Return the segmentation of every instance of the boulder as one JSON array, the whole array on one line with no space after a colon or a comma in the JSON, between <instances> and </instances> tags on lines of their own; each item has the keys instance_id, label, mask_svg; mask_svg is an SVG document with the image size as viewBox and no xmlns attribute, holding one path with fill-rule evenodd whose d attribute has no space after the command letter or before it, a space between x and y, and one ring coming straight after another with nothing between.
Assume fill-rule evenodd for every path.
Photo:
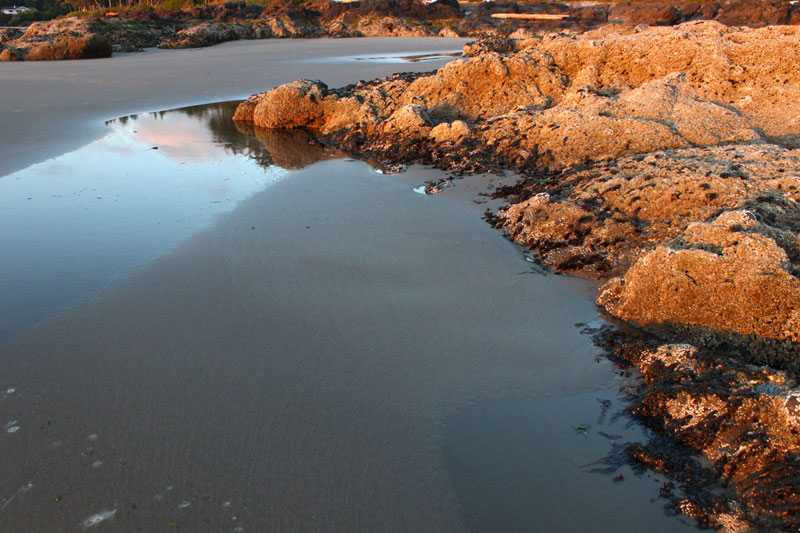
<instances>
[{"instance_id":1,"label":"boulder","mask_svg":"<svg viewBox=\"0 0 800 533\"><path fill-rule=\"evenodd\" d=\"M791 3L777 0L744 1L740 0L735 0L722 3L714 19L728 26L738 26L761 27L771 25L785 24L789 23Z\"/></svg>"},{"instance_id":2,"label":"boulder","mask_svg":"<svg viewBox=\"0 0 800 533\"><path fill-rule=\"evenodd\" d=\"M3 44L7 48L0 56L0 60L49 60L82 59L109 57L112 52L112 46L110 41L102 32L101 25L94 21L75 18L43 22L37 22L30 25L24 34Z\"/></svg>"},{"instance_id":3,"label":"boulder","mask_svg":"<svg viewBox=\"0 0 800 533\"><path fill-rule=\"evenodd\" d=\"M575 7L572 11L572 18L581 21L585 23L596 24L606 23L608 20L609 6L604 4L599 4L593 5Z\"/></svg>"},{"instance_id":4,"label":"boulder","mask_svg":"<svg viewBox=\"0 0 800 533\"><path fill-rule=\"evenodd\" d=\"M768 237L706 223L695 223L688 228L682 242L687 248L677 249L661 245L637 261L624 277L612 279L602 287L597 302L615 317L631 322L664 336L679 336L709 347L724 345L742 347L753 361L796 370L800 369L800 280L786 271L788 259L784 250Z\"/></svg>"},{"instance_id":5,"label":"boulder","mask_svg":"<svg viewBox=\"0 0 800 533\"><path fill-rule=\"evenodd\" d=\"M431 129L429 135L431 139L438 143L450 142L451 143L458 143L468 136L470 132L469 126L463 121L459 120L456 120L451 123L445 122L438 125Z\"/></svg>"},{"instance_id":6,"label":"boulder","mask_svg":"<svg viewBox=\"0 0 800 533\"><path fill-rule=\"evenodd\" d=\"M249 103L239 107L233 120L252 121L255 126L266 128L282 128L311 127L320 121L323 114L322 100L327 93L327 86L319 81L302 80L281 86L250 99Z\"/></svg>"},{"instance_id":7,"label":"boulder","mask_svg":"<svg viewBox=\"0 0 800 533\"><path fill-rule=\"evenodd\" d=\"M657 3L639 2L635 3L627 2L620 3L614 3L609 7L607 17L608 22L632 25L645 24L653 26L660 25L671 25L677 23L680 19L680 13L671 3Z\"/></svg>"},{"instance_id":8,"label":"boulder","mask_svg":"<svg viewBox=\"0 0 800 533\"><path fill-rule=\"evenodd\" d=\"M175 35L165 39L159 45L160 48L175 49L204 47L224 42L249 38L253 37L253 31L252 27L248 25L211 22L206 22L178 31Z\"/></svg>"}]
</instances>

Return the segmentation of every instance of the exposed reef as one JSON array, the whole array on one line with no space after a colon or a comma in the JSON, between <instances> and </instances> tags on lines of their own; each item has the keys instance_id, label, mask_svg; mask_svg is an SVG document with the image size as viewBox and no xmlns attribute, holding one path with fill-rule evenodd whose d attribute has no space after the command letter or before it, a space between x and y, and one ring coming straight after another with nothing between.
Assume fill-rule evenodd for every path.
<instances>
[{"instance_id":1,"label":"exposed reef","mask_svg":"<svg viewBox=\"0 0 800 533\"><path fill-rule=\"evenodd\" d=\"M674 441L709 459L708 486L726 486L723 498L695 495L676 507L710 526L736 530L746 527L789 527L800 522L798 451L795 378L800 370L800 238L800 76L794 67L800 59L800 28L787 26L747 29L706 21L662 27L602 27L583 33L518 34L516 40L496 35L466 46L463 58L429 74L402 74L332 90L319 81L302 80L253 96L239 106L233 120L260 128L309 130L323 143L399 166L411 162L430 163L453 173L513 170L523 176L519 184L496 191L509 205L487 218L555 270L601 281L597 302L611 316L652 333L660 341L629 342L613 335L604 337L615 359L640 369L646 380L634 411ZM664 457L642 448L631 456L653 468ZM660 468L677 476L680 468Z\"/></svg>"}]
</instances>

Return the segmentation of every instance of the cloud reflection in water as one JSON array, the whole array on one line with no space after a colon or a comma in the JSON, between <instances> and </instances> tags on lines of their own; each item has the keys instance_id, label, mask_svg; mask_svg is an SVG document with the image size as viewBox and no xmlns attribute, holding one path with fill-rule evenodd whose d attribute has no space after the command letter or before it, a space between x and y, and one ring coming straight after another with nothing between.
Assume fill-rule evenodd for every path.
<instances>
[{"instance_id":1,"label":"cloud reflection in water","mask_svg":"<svg viewBox=\"0 0 800 533\"><path fill-rule=\"evenodd\" d=\"M217 216L235 208L241 201L292 174L287 171L338 155L314 144L304 132L249 131L232 123L236 103L221 103L156 113L141 114L109 121L108 135L78 150L0 178L0 253L5 259L0 264L0 340L20 332L31 325L80 301L91 298L110 283L130 275L135 269L177 247L183 240L211 225Z\"/></svg>"}]
</instances>

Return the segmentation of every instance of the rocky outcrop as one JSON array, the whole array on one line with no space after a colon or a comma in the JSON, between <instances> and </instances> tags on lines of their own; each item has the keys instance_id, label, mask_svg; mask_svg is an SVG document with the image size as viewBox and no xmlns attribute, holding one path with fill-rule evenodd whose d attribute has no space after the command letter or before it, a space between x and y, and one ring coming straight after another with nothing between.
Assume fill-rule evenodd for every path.
<instances>
[{"instance_id":1,"label":"rocky outcrop","mask_svg":"<svg viewBox=\"0 0 800 533\"><path fill-rule=\"evenodd\" d=\"M718 11L714 19L728 26L742 26L761 27L771 25L789 24L791 20L791 14L794 9L796 13L796 9L791 3L777 0L754 2L737 0L728 2L720 3Z\"/></svg>"},{"instance_id":2,"label":"rocky outcrop","mask_svg":"<svg viewBox=\"0 0 800 533\"><path fill-rule=\"evenodd\" d=\"M709 526L736 529L800 524L800 503L793 488L800 487L800 464L796 457L799 400L793 396L791 376L800 375L800 111L794 103L800 98L800 79L793 66L800 57L800 28L733 29L709 20L670 27L605 27L578 35L565 32L544 35L518 30L513 38L497 37L465 47L465 57L429 74L403 74L335 89L307 79L256 95L240 105L235 120L265 128L300 128L314 132L321 142L392 163L426 162L454 172L512 169L523 174L520 183L497 191L510 205L487 218L555 270L604 281L597 302L611 315L675 344L659 346L652 340L636 348L611 343L617 359L638 367L646 378L634 412L677 442L707 456L713 467L700 474L693 458L674 468L674 448L632 447L629 454L638 462L685 480L684 496L676 496L676 508ZM684 6L676 12L705 16L702 6ZM770 371L750 366L768 363Z\"/></svg>"},{"instance_id":3,"label":"rocky outcrop","mask_svg":"<svg viewBox=\"0 0 800 533\"><path fill-rule=\"evenodd\" d=\"M800 116L791 110L790 100L799 96L800 84L794 83L797 74L779 57L797 57L800 52L800 27L784 27L753 29L735 29L711 22L694 22L666 28L650 28L630 34L606 33L596 40L591 32L581 36L558 36L542 38L535 46L551 55L559 69L572 79L582 77L597 89L636 87L674 72L682 72L698 98L731 106L770 136L779 136L797 131L800 126Z\"/></svg>"},{"instance_id":4,"label":"rocky outcrop","mask_svg":"<svg viewBox=\"0 0 800 533\"><path fill-rule=\"evenodd\" d=\"M0 46L6 43L14 40L21 36L24 32L17 28L2 28L0 31Z\"/></svg>"},{"instance_id":5,"label":"rocky outcrop","mask_svg":"<svg viewBox=\"0 0 800 533\"><path fill-rule=\"evenodd\" d=\"M523 49L513 53L484 52L465 60L452 62L433 74L403 75L334 90L316 81L295 82L252 97L240 106L234 119L267 128L309 128L328 142L390 161L421 160L457 170L464 160L474 165L511 167L535 175L549 175L549 182L537 180L513 195L514 204L499 213L497 223L516 240L538 251L543 261L558 270L601 279L629 272L604 288L600 301L611 314L666 335L668 330L708 345L736 343L774 364L790 367L795 356L798 298L793 260L797 262L798 182L786 173L800 172L800 153L764 141L786 140L800 132L800 114L792 104L800 95L800 84L788 58L800 58L800 29L732 30L712 21L608 36L601 40L560 35L524 41ZM761 234L721 239L720 231L701 230L723 211L750 208L761 217ZM769 308L770 298L756 298L760 290L782 295L780 309ZM521 45L493 39L487 48L503 50ZM764 65L764 57L780 49L782 64ZM730 309L720 313L720 301L730 302ZM707 55L686 57L702 48ZM782 250L784 255L770 255L769 249ZM725 283L737 271L737 282Z\"/></svg>"},{"instance_id":6,"label":"rocky outcrop","mask_svg":"<svg viewBox=\"0 0 800 533\"><path fill-rule=\"evenodd\" d=\"M64 19L66 20L33 23L21 36L4 42L0 42L0 61L84 59L106 57L110 56L112 52L111 42L102 32L102 25L96 22L79 19Z\"/></svg>"},{"instance_id":7,"label":"rocky outcrop","mask_svg":"<svg viewBox=\"0 0 800 533\"><path fill-rule=\"evenodd\" d=\"M146 48L156 47L165 40L174 37L180 26L173 22L165 21L154 22L149 20L123 20L111 18L103 21L103 32L112 44L113 53L124 53L139 52Z\"/></svg>"},{"instance_id":8,"label":"rocky outcrop","mask_svg":"<svg viewBox=\"0 0 800 533\"><path fill-rule=\"evenodd\" d=\"M304 98L319 99L326 111L312 126L344 147L395 160L422 158L433 163L434 150L443 166L478 155L487 168L510 165L524 171L533 165L559 169L598 159L610 160L634 153L647 153L666 148L679 148L763 139L789 144L800 129L800 113L794 111L794 102L800 99L800 86L790 60L765 63L764 57L800 58L800 28L731 29L710 21L665 28L651 28L633 33L609 33L598 39L591 35L554 35L513 41L494 38L488 45L468 45L471 58L450 63L434 74L396 77L331 91L325 88ZM402 142L417 138L411 149L399 150L385 142L391 135L382 124L401 107L413 104L428 110L445 103L453 107L468 125L470 133L463 142L442 152L441 146L424 142L428 133L409 131ZM444 120L433 118L420 127L435 127ZM510 54L501 52L512 46L520 50ZM478 145L483 148L480 155L473 151Z\"/></svg>"},{"instance_id":9,"label":"rocky outcrop","mask_svg":"<svg viewBox=\"0 0 800 533\"><path fill-rule=\"evenodd\" d=\"M554 3L522 3L497 1L478 5L463 21L463 27L468 30L491 22L493 27L507 34L519 28L542 30L564 30L583 31L605 23L634 27L641 24L656 26L672 25L695 20L715 20L729 26L763 27L768 25L797 24L800 19L800 6L781 0L762 0L751 2L737 1L717 2L623 2L576 6ZM568 15L567 19L559 20L492 19L490 15L499 13L526 14L559 14Z\"/></svg>"},{"instance_id":10,"label":"rocky outcrop","mask_svg":"<svg viewBox=\"0 0 800 533\"><path fill-rule=\"evenodd\" d=\"M709 223L695 222L686 229L678 242L681 246L660 246L639 259L623 278L615 278L603 286L597 302L615 316L653 331L664 337L677 337L710 347L725 346L742 348L753 362L766 363L795 371L800 370L800 280L788 271L791 264L785 250L770 235L786 234L796 256L797 236L790 232L759 223L755 215L747 211L727 211Z\"/></svg>"},{"instance_id":11,"label":"rocky outcrop","mask_svg":"<svg viewBox=\"0 0 800 533\"><path fill-rule=\"evenodd\" d=\"M205 22L198 25L178 31L175 35L164 39L159 45L160 48L172 49L205 47L224 42L249 38L253 37L253 28L247 25L209 22Z\"/></svg>"},{"instance_id":12,"label":"rocky outcrop","mask_svg":"<svg viewBox=\"0 0 800 533\"><path fill-rule=\"evenodd\" d=\"M798 241L800 230L800 152L772 145L752 145L666 151L568 170L550 183L524 188L522 195L533 195L502 210L497 223L516 240L538 251L540 259L557 270L597 278L624 274L605 283L597 301L613 316L632 322L665 338L689 340L708 347L737 346L747 360L800 371L800 291Z\"/></svg>"},{"instance_id":13,"label":"rocky outcrop","mask_svg":"<svg viewBox=\"0 0 800 533\"><path fill-rule=\"evenodd\" d=\"M637 468L645 467L671 477L673 481L665 482L660 492L676 511L684 513L708 528L726 531L792 531L800 525L800 469L796 450L800 445L800 400L797 394L797 381L787 373L740 363L729 352L704 350L688 344L661 345L606 330L594 336L599 344L608 348L610 357L624 368L636 367L645 381L631 392L634 414L659 434L668 434L675 440L671 443L657 438L628 446L626 455ZM695 459L699 453L705 458L703 465ZM721 490L719 479L724 479L725 488Z\"/></svg>"},{"instance_id":14,"label":"rocky outcrop","mask_svg":"<svg viewBox=\"0 0 800 533\"><path fill-rule=\"evenodd\" d=\"M498 222L515 240L539 251L541 260L557 270L592 278L606 278L624 273L641 255L659 245L676 241L692 223L709 221L725 210L749 209L767 225L778 226L796 234L800 230L793 204L800 189L800 183L791 173L800 167L800 153L774 145L755 144L746 145L662 151L567 169L549 176L547 181L531 181L525 186L502 192L513 204L501 212ZM788 237L779 239L791 261L798 259Z\"/></svg>"},{"instance_id":15,"label":"rocky outcrop","mask_svg":"<svg viewBox=\"0 0 800 533\"><path fill-rule=\"evenodd\" d=\"M361 20L388 17L422 22L429 21L454 20L464 16L464 12L457 0L440 0L428 3L411 0L364 0L357 2L343 3L326 0L314 0L308 8L318 11L324 20L333 20L339 18L347 20Z\"/></svg>"},{"instance_id":16,"label":"rocky outcrop","mask_svg":"<svg viewBox=\"0 0 800 533\"><path fill-rule=\"evenodd\" d=\"M681 12L674 6L670 3L639 3L622 2L610 4L607 14L607 21L613 23L633 25L644 24L656 26L672 25L682 21Z\"/></svg>"},{"instance_id":17,"label":"rocky outcrop","mask_svg":"<svg viewBox=\"0 0 800 533\"><path fill-rule=\"evenodd\" d=\"M386 36L403 37L420 37L433 35L432 31L426 27L418 24L412 24L403 19L394 17L381 17L379 18L369 18L360 20L358 26L358 31L361 36L370 37Z\"/></svg>"}]
</instances>

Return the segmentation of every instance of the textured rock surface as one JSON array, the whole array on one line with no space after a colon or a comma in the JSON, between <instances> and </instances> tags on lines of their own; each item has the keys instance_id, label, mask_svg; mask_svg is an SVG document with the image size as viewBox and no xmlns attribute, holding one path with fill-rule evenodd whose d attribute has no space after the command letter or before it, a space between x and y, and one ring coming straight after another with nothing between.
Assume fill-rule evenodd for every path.
<instances>
[{"instance_id":1,"label":"textured rock surface","mask_svg":"<svg viewBox=\"0 0 800 533\"><path fill-rule=\"evenodd\" d=\"M110 41L102 32L102 25L96 22L79 19L67 19L57 21L32 23L21 36L0 43L0 61L85 59L111 56L112 46Z\"/></svg>"},{"instance_id":2,"label":"textured rock surface","mask_svg":"<svg viewBox=\"0 0 800 533\"><path fill-rule=\"evenodd\" d=\"M766 144L755 144L663 151L572 168L548 175L547 181L531 180L525 185L505 193L512 204L500 213L499 223L515 240L538 250L543 261L557 270L594 278L602 278L623 273L644 252L677 239L692 222L711 220L723 211L747 208L761 220L796 235L800 228L795 202L800 191L800 152ZM790 236L779 239L790 259L796 261L798 256L792 249ZM546 229L557 226L559 234Z\"/></svg>"},{"instance_id":3,"label":"textured rock surface","mask_svg":"<svg viewBox=\"0 0 800 533\"><path fill-rule=\"evenodd\" d=\"M669 434L677 441L674 446L657 439L628 446L628 456L637 464L671 476L673 480L662 487L661 496L671 500L673 507L697 520L700 524L725 531L793 531L800 527L800 467L796 450L800 447L800 398L797 394L798 382L787 373L740 363L724 352L703 350L687 344L665 345L622 337L619 333L607 333L596 336L602 345L611 346L611 357L624 367L633 366L640 370L645 382L633 392L634 413L656 431ZM701 466L694 458L702 453L708 466ZM720 490L719 478L724 479L725 490Z\"/></svg>"},{"instance_id":4,"label":"textured rock surface","mask_svg":"<svg viewBox=\"0 0 800 533\"><path fill-rule=\"evenodd\" d=\"M712 22L692 22L673 27L653 28L629 34L611 33L598 40L592 39L591 33L584 36L556 36L543 38L535 47L550 54L558 68L571 78L585 75L580 71L593 68L598 70L585 74L598 89L637 87L647 82L675 72L683 73L699 99L731 105L769 135L778 136L796 132L800 126L800 115L794 111L790 102L800 96L800 86L797 82L797 73L786 59L800 55L800 27L781 27L754 29L734 29Z\"/></svg>"},{"instance_id":5,"label":"textured rock surface","mask_svg":"<svg viewBox=\"0 0 800 533\"><path fill-rule=\"evenodd\" d=\"M515 167L523 171L533 165L558 169L601 159L609 160L635 153L647 153L667 148L677 148L765 139L788 146L798 143L800 85L792 58L800 58L800 28L731 29L714 22L698 22L672 27L644 29L638 32L605 32L602 37L555 34L515 41L492 38L484 44L468 45L466 51L476 56L449 64L433 74L398 76L323 93L326 111L315 126L345 148L396 161L421 159L455 169L466 160L485 163L484 167ZM378 125L403 106L414 104L429 110L447 103L470 128L466 141L443 152L438 143L427 143L421 132L410 132L401 151L385 138L386 130ZM353 99L358 105L336 106L333 102ZM523 48L513 53L492 52L512 47ZM433 119L432 126L452 119ZM346 110L347 116L336 114L336 109ZM781 61L765 61L770 57L781 57Z\"/></svg>"},{"instance_id":6,"label":"textured rock surface","mask_svg":"<svg viewBox=\"0 0 800 533\"><path fill-rule=\"evenodd\" d=\"M254 37L254 31L252 27L246 25L211 22L205 22L192 27L178 31L175 35L164 39L159 45L160 48L174 49L179 48L192 48L209 46L220 43L235 40L250 38Z\"/></svg>"},{"instance_id":7,"label":"textured rock surface","mask_svg":"<svg viewBox=\"0 0 800 533\"><path fill-rule=\"evenodd\" d=\"M784 251L769 237L696 222L688 228L682 239L693 247L679 250L661 246L643 256L622 278L613 278L602 289L597 301L613 315L666 336L676 335L712 347L723 345L744 347L755 362L764 363L800 371L800 280L784 270L788 260Z\"/></svg>"},{"instance_id":8,"label":"textured rock surface","mask_svg":"<svg viewBox=\"0 0 800 533\"><path fill-rule=\"evenodd\" d=\"M521 188L510 199L520 199L499 214L498 222L514 239L538 251L540 259L557 270L598 278L624 274L604 284L597 302L612 314L669 338L685 338L711 347L724 344L740 346L749 360L800 371L800 286L797 243L800 230L800 152L772 145L749 145L677 150L627 158L559 173L552 181Z\"/></svg>"}]
</instances>

